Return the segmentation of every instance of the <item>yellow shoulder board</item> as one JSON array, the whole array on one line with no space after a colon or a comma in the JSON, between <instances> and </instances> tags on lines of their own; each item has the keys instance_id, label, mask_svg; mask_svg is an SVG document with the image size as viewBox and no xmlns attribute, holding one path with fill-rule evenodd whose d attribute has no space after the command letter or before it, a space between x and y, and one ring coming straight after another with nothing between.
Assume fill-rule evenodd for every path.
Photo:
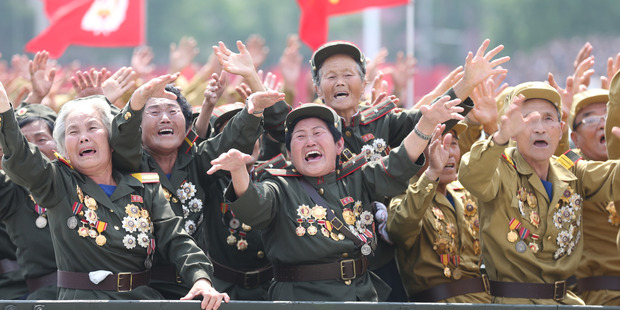
<instances>
[{"instance_id":1,"label":"yellow shoulder board","mask_svg":"<svg viewBox=\"0 0 620 310\"><path fill-rule=\"evenodd\" d=\"M449 188L456 191L463 190L464 188L464 186L457 180L452 182L447 185L448 187Z\"/></svg>"},{"instance_id":2,"label":"yellow shoulder board","mask_svg":"<svg viewBox=\"0 0 620 310\"><path fill-rule=\"evenodd\" d=\"M151 173L137 173L131 174L134 178L138 179L141 183L159 183L159 176L158 174L154 172L149 172Z\"/></svg>"},{"instance_id":3,"label":"yellow shoulder board","mask_svg":"<svg viewBox=\"0 0 620 310\"><path fill-rule=\"evenodd\" d=\"M567 169L569 169L573 167L578 161L582 159L578 154L573 151L570 149L560 156L556 158L556 161L561 164L561 165Z\"/></svg>"}]
</instances>

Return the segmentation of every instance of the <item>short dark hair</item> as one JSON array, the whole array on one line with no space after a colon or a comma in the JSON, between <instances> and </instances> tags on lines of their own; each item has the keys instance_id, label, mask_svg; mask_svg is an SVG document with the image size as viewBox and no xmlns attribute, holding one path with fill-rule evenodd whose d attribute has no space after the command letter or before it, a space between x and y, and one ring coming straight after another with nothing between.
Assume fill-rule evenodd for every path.
<instances>
[{"instance_id":1,"label":"short dark hair","mask_svg":"<svg viewBox=\"0 0 620 310\"><path fill-rule=\"evenodd\" d=\"M171 92L177 96L176 100L179 105L181 109L186 122L186 131L191 127L192 123L193 115L191 106L187 100L182 94L179 88L176 87L172 84L168 84L165 86L165 90Z\"/></svg>"},{"instance_id":2,"label":"short dark hair","mask_svg":"<svg viewBox=\"0 0 620 310\"><path fill-rule=\"evenodd\" d=\"M333 123L324 120L315 116L310 115L306 115L298 118L294 120L291 124L290 128L295 128L298 122L304 119L310 118L314 117L319 119L324 122L331 133L333 137L334 143L338 142L342 137L342 133L335 127ZM285 142L286 148L289 152L291 150L290 145L291 147L291 143L293 130L288 130L286 133L285 138Z\"/></svg>"}]
</instances>

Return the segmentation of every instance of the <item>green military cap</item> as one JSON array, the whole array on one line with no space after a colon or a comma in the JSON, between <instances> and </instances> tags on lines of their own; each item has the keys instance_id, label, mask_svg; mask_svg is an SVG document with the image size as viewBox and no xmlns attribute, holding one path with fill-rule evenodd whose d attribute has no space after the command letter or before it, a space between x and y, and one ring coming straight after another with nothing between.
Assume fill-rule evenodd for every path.
<instances>
[{"instance_id":1,"label":"green military cap","mask_svg":"<svg viewBox=\"0 0 620 310\"><path fill-rule=\"evenodd\" d=\"M287 116L285 120L285 129L287 132L293 130L292 126L297 119L304 117L315 117L319 118L323 120L329 124L333 124L338 131L341 131L340 123L341 119L333 109L329 107L324 104L310 103L305 103L296 108L290 112Z\"/></svg>"},{"instance_id":2,"label":"green military cap","mask_svg":"<svg viewBox=\"0 0 620 310\"><path fill-rule=\"evenodd\" d=\"M210 120L210 123L216 132L220 132L222 125L231 119L235 115L244 108L245 104L240 102L234 102L236 103L225 104L218 107L213 110Z\"/></svg>"},{"instance_id":3,"label":"green military cap","mask_svg":"<svg viewBox=\"0 0 620 310\"><path fill-rule=\"evenodd\" d=\"M366 58L357 45L347 41L332 41L324 44L315 51L312 56L310 62L313 78L317 78L318 72L326 59L334 55L341 54L349 55L361 66L363 75L366 73Z\"/></svg>"},{"instance_id":4,"label":"green military cap","mask_svg":"<svg viewBox=\"0 0 620 310\"><path fill-rule=\"evenodd\" d=\"M571 129L574 129L575 124L574 123L576 115L584 108L589 105L593 103L607 103L609 100L609 91L604 89L591 89L576 94L574 95L571 110L568 121Z\"/></svg>"},{"instance_id":5,"label":"green military cap","mask_svg":"<svg viewBox=\"0 0 620 310\"><path fill-rule=\"evenodd\" d=\"M56 112L50 108L44 105L40 104L31 104L24 102L16 108L15 112L16 118L18 123L30 118L37 119L43 119L49 121L54 124L57 116Z\"/></svg>"},{"instance_id":6,"label":"green military cap","mask_svg":"<svg viewBox=\"0 0 620 310\"><path fill-rule=\"evenodd\" d=\"M524 96L526 100L529 99L543 99L548 101L555 105L557 111L561 112L561 96L555 88L544 82L535 81L533 82L528 82L522 83L514 87L512 93L508 96L506 98L505 106L507 106L520 94Z\"/></svg>"}]
</instances>

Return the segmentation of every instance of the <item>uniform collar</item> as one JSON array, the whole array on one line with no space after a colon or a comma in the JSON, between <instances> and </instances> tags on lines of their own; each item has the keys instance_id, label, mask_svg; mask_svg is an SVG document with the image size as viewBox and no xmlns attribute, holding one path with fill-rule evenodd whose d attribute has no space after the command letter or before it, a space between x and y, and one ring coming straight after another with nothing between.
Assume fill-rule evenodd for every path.
<instances>
[{"instance_id":1,"label":"uniform collar","mask_svg":"<svg viewBox=\"0 0 620 310\"><path fill-rule=\"evenodd\" d=\"M136 188L140 188L144 186L140 181L130 175L121 174L117 171L113 171L113 178L117 181L117 186L112 195L108 197L98 184L91 179L83 176L78 179L78 184L85 194L91 197L100 204L110 209L115 209L114 201L129 194L134 192Z\"/></svg>"}]
</instances>

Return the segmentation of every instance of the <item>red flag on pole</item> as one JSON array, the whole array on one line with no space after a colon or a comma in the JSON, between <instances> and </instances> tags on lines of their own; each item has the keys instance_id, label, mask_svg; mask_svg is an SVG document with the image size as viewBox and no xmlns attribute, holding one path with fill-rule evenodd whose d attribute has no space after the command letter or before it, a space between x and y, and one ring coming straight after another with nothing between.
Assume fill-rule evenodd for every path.
<instances>
[{"instance_id":1,"label":"red flag on pole","mask_svg":"<svg viewBox=\"0 0 620 310\"><path fill-rule=\"evenodd\" d=\"M25 50L33 53L42 50L47 50L52 58L59 58L68 46L72 44L97 47L137 46L144 43L145 11L144 0L45 0L45 13L50 21L50 26L26 44Z\"/></svg>"},{"instance_id":2,"label":"red flag on pole","mask_svg":"<svg viewBox=\"0 0 620 310\"><path fill-rule=\"evenodd\" d=\"M299 38L313 50L315 50L321 45L327 41L328 33L328 17L335 15L348 14L357 12L370 7L383 7L407 4L411 0L297 0L301 10L299 30Z\"/></svg>"}]
</instances>

